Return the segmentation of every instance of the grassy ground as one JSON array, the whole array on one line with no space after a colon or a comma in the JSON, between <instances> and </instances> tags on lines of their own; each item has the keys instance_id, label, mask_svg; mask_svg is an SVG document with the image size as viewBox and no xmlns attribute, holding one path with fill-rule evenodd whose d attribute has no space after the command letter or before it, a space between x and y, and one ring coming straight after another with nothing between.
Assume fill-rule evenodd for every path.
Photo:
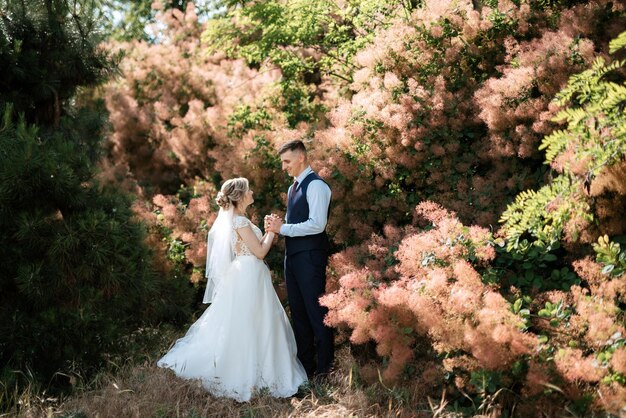
<instances>
[{"instance_id":1,"label":"grassy ground","mask_svg":"<svg viewBox=\"0 0 626 418\"><path fill-rule=\"evenodd\" d=\"M23 393L20 399L19 410L0 416L13 417L62 417L71 418L96 417L100 418L111 417L434 417L450 417L455 415L444 411L444 404L438 400L430 401L421 393L412 393L406 389L398 390L385 387L379 383L365 384L354 371L354 359L345 346L338 353L337 369L326 384L306 392L304 396L279 399L261 394L246 403L239 403L233 400L213 397L204 390L197 381L190 381L177 378L173 372L155 367L153 360L121 368L114 374L103 374L86 388L76 390L72 396L61 400L48 398L42 393Z\"/></svg>"}]
</instances>

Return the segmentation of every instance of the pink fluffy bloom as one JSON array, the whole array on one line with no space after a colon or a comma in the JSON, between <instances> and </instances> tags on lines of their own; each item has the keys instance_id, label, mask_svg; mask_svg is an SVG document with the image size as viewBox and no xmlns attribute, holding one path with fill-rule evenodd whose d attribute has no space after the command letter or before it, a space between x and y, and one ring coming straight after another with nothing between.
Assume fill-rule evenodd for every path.
<instances>
[{"instance_id":1,"label":"pink fluffy bloom","mask_svg":"<svg viewBox=\"0 0 626 418\"><path fill-rule=\"evenodd\" d=\"M169 204L169 202L166 197L161 194L158 194L153 197L153 203L158 206L161 207L163 207Z\"/></svg>"},{"instance_id":2,"label":"pink fluffy bloom","mask_svg":"<svg viewBox=\"0 0 626 418\"><path fill-rule=\"evenodd\" d=\"M390 72L385 73L385 74L383 83L385 88L389 90L394 90L402 87L403 83L402 82L395 73L391 72Z\"/></svg>"},{"instance_id":3,"label":"pink fluffy bloom","mask_svg":"<svg viewBox=\"0 0 626 418\"><path fill-rule=\"evenodd\" d=\"M464 315L470 315L478 308L480 301L480 294L478 294L474 291L463 286L457 284L451 287L450 294L449 309L454 312Z\"/></svg>"},{"instance_id":4,"label":"pink fluffy bloom","mask_svg":"<svg viewBox=\"0 0 626 418\"><path fill-rule=\"evenodd\" d=\"M464 260L459 261L455 262L453 267L454 275L460 284L468 289L478 292L482 291L483 287L480 274L474 269L470 263Z\"/></svg>"},{"instance_id":5,"label":"pink fluffy bloom","mask_svg":"<svg viewBox=\"0 0 626 418\"><path fill-rule=\"evenodd\" d=\"M601 366L597 360L591 356L585 357L580 349L564 348L555 356L554 361L557 370L568 380L574 382L578 381L591 382L597 382L606 374L607 370Z\"/></svg>"},{"instance_id":6,"label":"pink fluffy bloom","mask_svg":"<svg viewBox=\"0 0 626 418\"><path fill-rule=\"evenodd\" d=\"M405 288L401 287L395 283L394 285L386 288L381 291L378 300L383 305L391 307L398 306L405 306L407 302L408 294Z\"/></svg>"},{"instance_id":7,"label":"pink fluffy bloom","mask_svg":"<svg viewBox=\"0 0 626 418\"><path fill-rule=\"evenodd\" d=\"M441 37L443 34L443 28L439 25L432 25L430 28L430 32L432 36L437 37Z\"/></svg>"},{"instance_id":8,"label":"pink fluffy bloom","mask_svg":"<svg viewBox=\"0 0 626 418\"><path fill-rule=\"evenodd\" d=\"M623 375L626 375L626 348L622 346L618 348L613 352L610 363L611 367L614 371Z\"/></svg>"},{"instance_id":9,"label":"pink fluffy bloom","mask_svg":"<svg viewBox=\"0 0 626 418\"><path fill-rule=\"evenodd\" d=\"M162 207L162 212L166 219L172 219L176 217L177 213L177 209L176 205L172 204L166 204L166 205Z\"/></svg>"},{"instance_id":10,"label":"pink fluffy bloom","mask_svg":"<svg viewBox=\"0 0 626 418\"><path fill-rule=\"evenodd\" d=\"M511 355L505 347L495 344L491 337L485 334L477 329L467 326L464 333L464 337L465 341L469 346L472 354L484 368L491 369L499 369L505 366L511 358Z\"/></svg>"},{"instance_id":11,"label":"pink fluffy bloom","mask_svg":"<svg viewBox=\"0 0 626 418\"><path fill-rule=\"evenodd\" d=\"M340 278L339 282L343 288L351 290L365 288L367 285L364 272L360 271L349 273Z\"/></svg>"},{"instance_id":12,"label":"pink fluffy bloom","mask_svg":"<svg viewBox=\"0 0 626 418\"><path fill-rule=\"evenodd\" d=\"M529 365L529 369L526 375L525 381L524 392L525 395L532 396L542 392L550 382L549 372L546 366L539 363L535 361L531 361Z\"/></svg>"}]
</instances>

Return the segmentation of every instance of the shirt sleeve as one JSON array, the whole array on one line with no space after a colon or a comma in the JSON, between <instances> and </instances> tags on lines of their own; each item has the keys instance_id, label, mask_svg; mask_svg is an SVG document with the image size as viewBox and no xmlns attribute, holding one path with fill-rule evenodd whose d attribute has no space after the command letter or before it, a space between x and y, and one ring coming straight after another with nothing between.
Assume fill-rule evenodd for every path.
<instances>
[{"instance_id":1,"label":"shirt sleeve","mask_svg":"<svg viewBox=\"0 0 626 418\"><path fill-rule=\"evenodd\" d=\"M327 184L320 180L314 180L309 183L306 196L309 207L309 218L304 222L296 224L283 224L280 229L280 234L286 236L293 237L319 234L325 230L328 219L328 212L331 196L331 191Z\"/></svg>"}]
</instances>

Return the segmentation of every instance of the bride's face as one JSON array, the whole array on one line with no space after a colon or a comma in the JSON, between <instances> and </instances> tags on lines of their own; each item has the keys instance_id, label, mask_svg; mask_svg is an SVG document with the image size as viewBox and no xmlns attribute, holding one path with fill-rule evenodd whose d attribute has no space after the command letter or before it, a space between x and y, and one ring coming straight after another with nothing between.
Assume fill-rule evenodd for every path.
<instances>
[{"instance_id":1,"label":"bride's face","mask_svg":"<svg viewBox=\"0 0 626 418\"><path fill-rule=\"evenodd\" d=\"M243 206L246 207L250 205L254 202L253 193L254 192L250 189L247 190L245 194L243 199L242 200Z\"/></svg>"}]
</instances>

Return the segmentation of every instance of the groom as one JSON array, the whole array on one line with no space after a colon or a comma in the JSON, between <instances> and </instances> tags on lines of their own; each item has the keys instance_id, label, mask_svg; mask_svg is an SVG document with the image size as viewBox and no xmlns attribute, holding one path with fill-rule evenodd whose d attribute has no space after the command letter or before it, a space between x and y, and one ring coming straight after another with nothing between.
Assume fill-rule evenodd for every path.
<instances>
[{"instance_id":1,"label":"groom","mask_svg":"<svg viewBox=\"0 0 626 418\"><path fill-rule=\"evenodd\" d=\"M329 186L309 166L306 148L302 141L296 140L284 144L279 150L283 170L296 179L288 191L286 222L275 215L267 216L265 222L265 230L285 236L286 254L284 264L284 272L297 347L298 357L310 378L314 377L318 381L326 378L331 368L334 357L334 342L332 329L324 325L323 321L328 309L319 305L319 298L325 293L326 275L326 268L328 260L329 242L325 230L328 218L331 193Z\"/></svg>"}]
</instances>

